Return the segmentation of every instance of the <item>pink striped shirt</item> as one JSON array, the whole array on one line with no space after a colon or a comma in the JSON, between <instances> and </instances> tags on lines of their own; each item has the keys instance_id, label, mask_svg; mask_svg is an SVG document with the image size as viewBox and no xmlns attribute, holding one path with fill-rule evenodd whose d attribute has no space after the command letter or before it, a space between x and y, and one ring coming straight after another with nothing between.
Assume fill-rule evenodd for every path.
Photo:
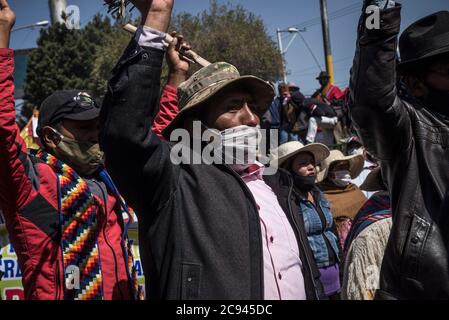
<instances>
[{"instance_id":1,"label":"pink striped shirt","mask_svg":"<svg viewBox=\"0 0 449 320\"><path fill-rule=\"evenodd\" d=\"M259 208L260 223L262 234L264 269L264 294L266 300L305 300L306 298L302 268L302 264L299 254L299 250L296 237L287 217L279 203L277 197L271 188L266 184L262 178L264 168L262 164L257 164L250 167L250 173L242 175L242 178L252 193Z\"/></svg>"}]
</instances>

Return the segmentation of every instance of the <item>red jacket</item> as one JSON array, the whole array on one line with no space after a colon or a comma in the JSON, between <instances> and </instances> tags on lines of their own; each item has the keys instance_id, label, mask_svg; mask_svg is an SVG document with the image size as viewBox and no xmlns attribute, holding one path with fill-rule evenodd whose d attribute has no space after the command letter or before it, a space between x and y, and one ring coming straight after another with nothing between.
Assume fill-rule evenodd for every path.
<instances>
[{"instance_id":1,"label":"red jacket","mask_svg":"<svg viewBox=\"0 0 449 320\"><path fill-rule=\"evenodd\" d=\"M18 257L26 299L43 299L47 300L64 299L64 276L58 230L58 201L57 176L47 164L35 161L34 157L28 154L25 143L20 136L20 131L15 122L15 111L13 74L14 66L14 54L12 49L0 49L0 201L10 239ZM116 198L102 187L101 183L95 182L104 193L104 197L92 191L101 205L98 218L102 229L98 241L103 279L103 294L105 299L131 299L131 294L122 242L123 220Z\"/></svg>"},{"instance_id":2,"label":"red jacket","mask_svg":"<svg viewBox=\"0 0 449 320\"><path fill-rule=\"evenodd\" d=\"M160 109L154 120L152 130L161 140L165 140L165 138L162 134L162 132L171 122L179 112L178 103L177 90L174 86L166 85L163 90L160 101Z\"/></svg>"},{"instance_id":3,"label":"red jacket","mask_svg":"<svg viewBox=\"0 0 449 320\"><path fill-rule=\"evenodd\" d=\"M328 102L332 102L334 100L338 100L343 98L344 97L344 93L341 91L339 87L335 86L336 85L329 84L323 91L322 93L325 97Z\"/></svg>"},{"instance_id":4,"label":"red jacket","mask_svg":"<svg viewBox=\"0 0 449 320\"><path fill-rule=\"evenodd\" d=\"M327 101L327 103L331 103L334 100L339 100L345 97L343 92L341 92L340 88L334 85L329 83L328 85L321 90L321 94Z\"/></svg>"}]
</instances>

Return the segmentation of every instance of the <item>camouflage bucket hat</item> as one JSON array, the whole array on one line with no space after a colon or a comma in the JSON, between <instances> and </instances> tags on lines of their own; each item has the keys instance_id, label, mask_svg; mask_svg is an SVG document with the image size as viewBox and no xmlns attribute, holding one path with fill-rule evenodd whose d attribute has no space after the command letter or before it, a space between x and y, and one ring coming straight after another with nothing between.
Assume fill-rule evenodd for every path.
<instances>
[{"instance_id":1,"label":"camouflage bucket hat","mask_svg":"<svg viewBox=\"0 0 449 320\"><path fill-rule=\"evenodd\" d=\"M236 67L226 62L217 62L201 69L194 74L186 81L181 84L178 89L179 111L177 115L173 120L163 131L163 135L168 138L173 130L182 126L184 117L190 112L198 109L198 107L231 85L248 89L253 96L256 104L258 108L257 113L260 117L267 111L274 97L274 87L269 83L255 76L241 76Z\"/></svg>"}]
</instances>

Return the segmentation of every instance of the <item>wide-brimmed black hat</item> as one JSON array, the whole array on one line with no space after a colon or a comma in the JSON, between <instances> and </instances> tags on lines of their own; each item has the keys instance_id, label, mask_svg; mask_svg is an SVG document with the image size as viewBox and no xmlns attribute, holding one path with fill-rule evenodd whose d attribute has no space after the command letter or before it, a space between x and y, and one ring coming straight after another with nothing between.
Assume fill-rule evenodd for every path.
<instances>
[{"instance_id":1,"label":"wide-brimmed black hat","mask_svg":"<svg viewBox=\"0 0 449 320\"><path fill-rule=\"evenodd\" d=\"M316 79L317 80L324 78L330 78L329 74L325 71L321 71Z\"/></svg>"},{"instance_id":2,"label":"wide-brimmed black hat","mask_svg":"<svg viewBox=\"0 0 449 320\"><path fill-rule=\"evenodd\" d=\"M423 61L441 54L449 53L449 11L440 11L425 17L417 21L408 27L402 34L399 41L399 47L401 58L401 62L398 66L398 71L402 73L404 71L408 69L412 66L423 62Z\"/></svg>"}]
</instances>

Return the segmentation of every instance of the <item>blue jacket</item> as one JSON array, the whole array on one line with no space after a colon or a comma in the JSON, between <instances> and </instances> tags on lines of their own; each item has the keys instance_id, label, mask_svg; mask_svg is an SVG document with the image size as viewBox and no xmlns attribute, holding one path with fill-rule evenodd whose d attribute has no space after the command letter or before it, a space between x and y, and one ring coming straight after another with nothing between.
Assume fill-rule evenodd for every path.
<instances>
[{"instance_id":1,"label":"blue jacket","mask_svg":"<svg viewBox=\"0 0 449 320\"><path fill-rule=\"evenodd\" d=\"M284 128L290 126L285 121L283 113L283 97L277 96L273 101L264 119L270 123L270 127L274 129ZM297 110L297 115L299 115L301 110L302 110L305 98L303 94L299 91L292 92L291 102L296 106Z\"/></svg>"},{"instance_id":2,"label":"blue jacket","mask_svg":"<svg viewBox=\"0 0 449 320\"><path fill-rule=\"evenodd\" d=\"M339 261L339 252L337 236L333 233L334 224L329 202L325 198L323 193L316 187L312 192L318 207L308 200L297 197L297 202L301 212L300 213L303 217L306 231L310 246L314 255L316 263L318 268L330 267Z\"/></svg>"},{"instance_id":3,"label":"blue jacket","mask_svg":"<svg viewBox=\"0 0 449 320\"><path fill-rule=\"evenodd\" d=\"M282 105L280 97L276 97L273 101L271 105L267 114L269 114L269 121L272 129L279 129L281 124L281 119Z\"/></svg>"}]
</instances>

